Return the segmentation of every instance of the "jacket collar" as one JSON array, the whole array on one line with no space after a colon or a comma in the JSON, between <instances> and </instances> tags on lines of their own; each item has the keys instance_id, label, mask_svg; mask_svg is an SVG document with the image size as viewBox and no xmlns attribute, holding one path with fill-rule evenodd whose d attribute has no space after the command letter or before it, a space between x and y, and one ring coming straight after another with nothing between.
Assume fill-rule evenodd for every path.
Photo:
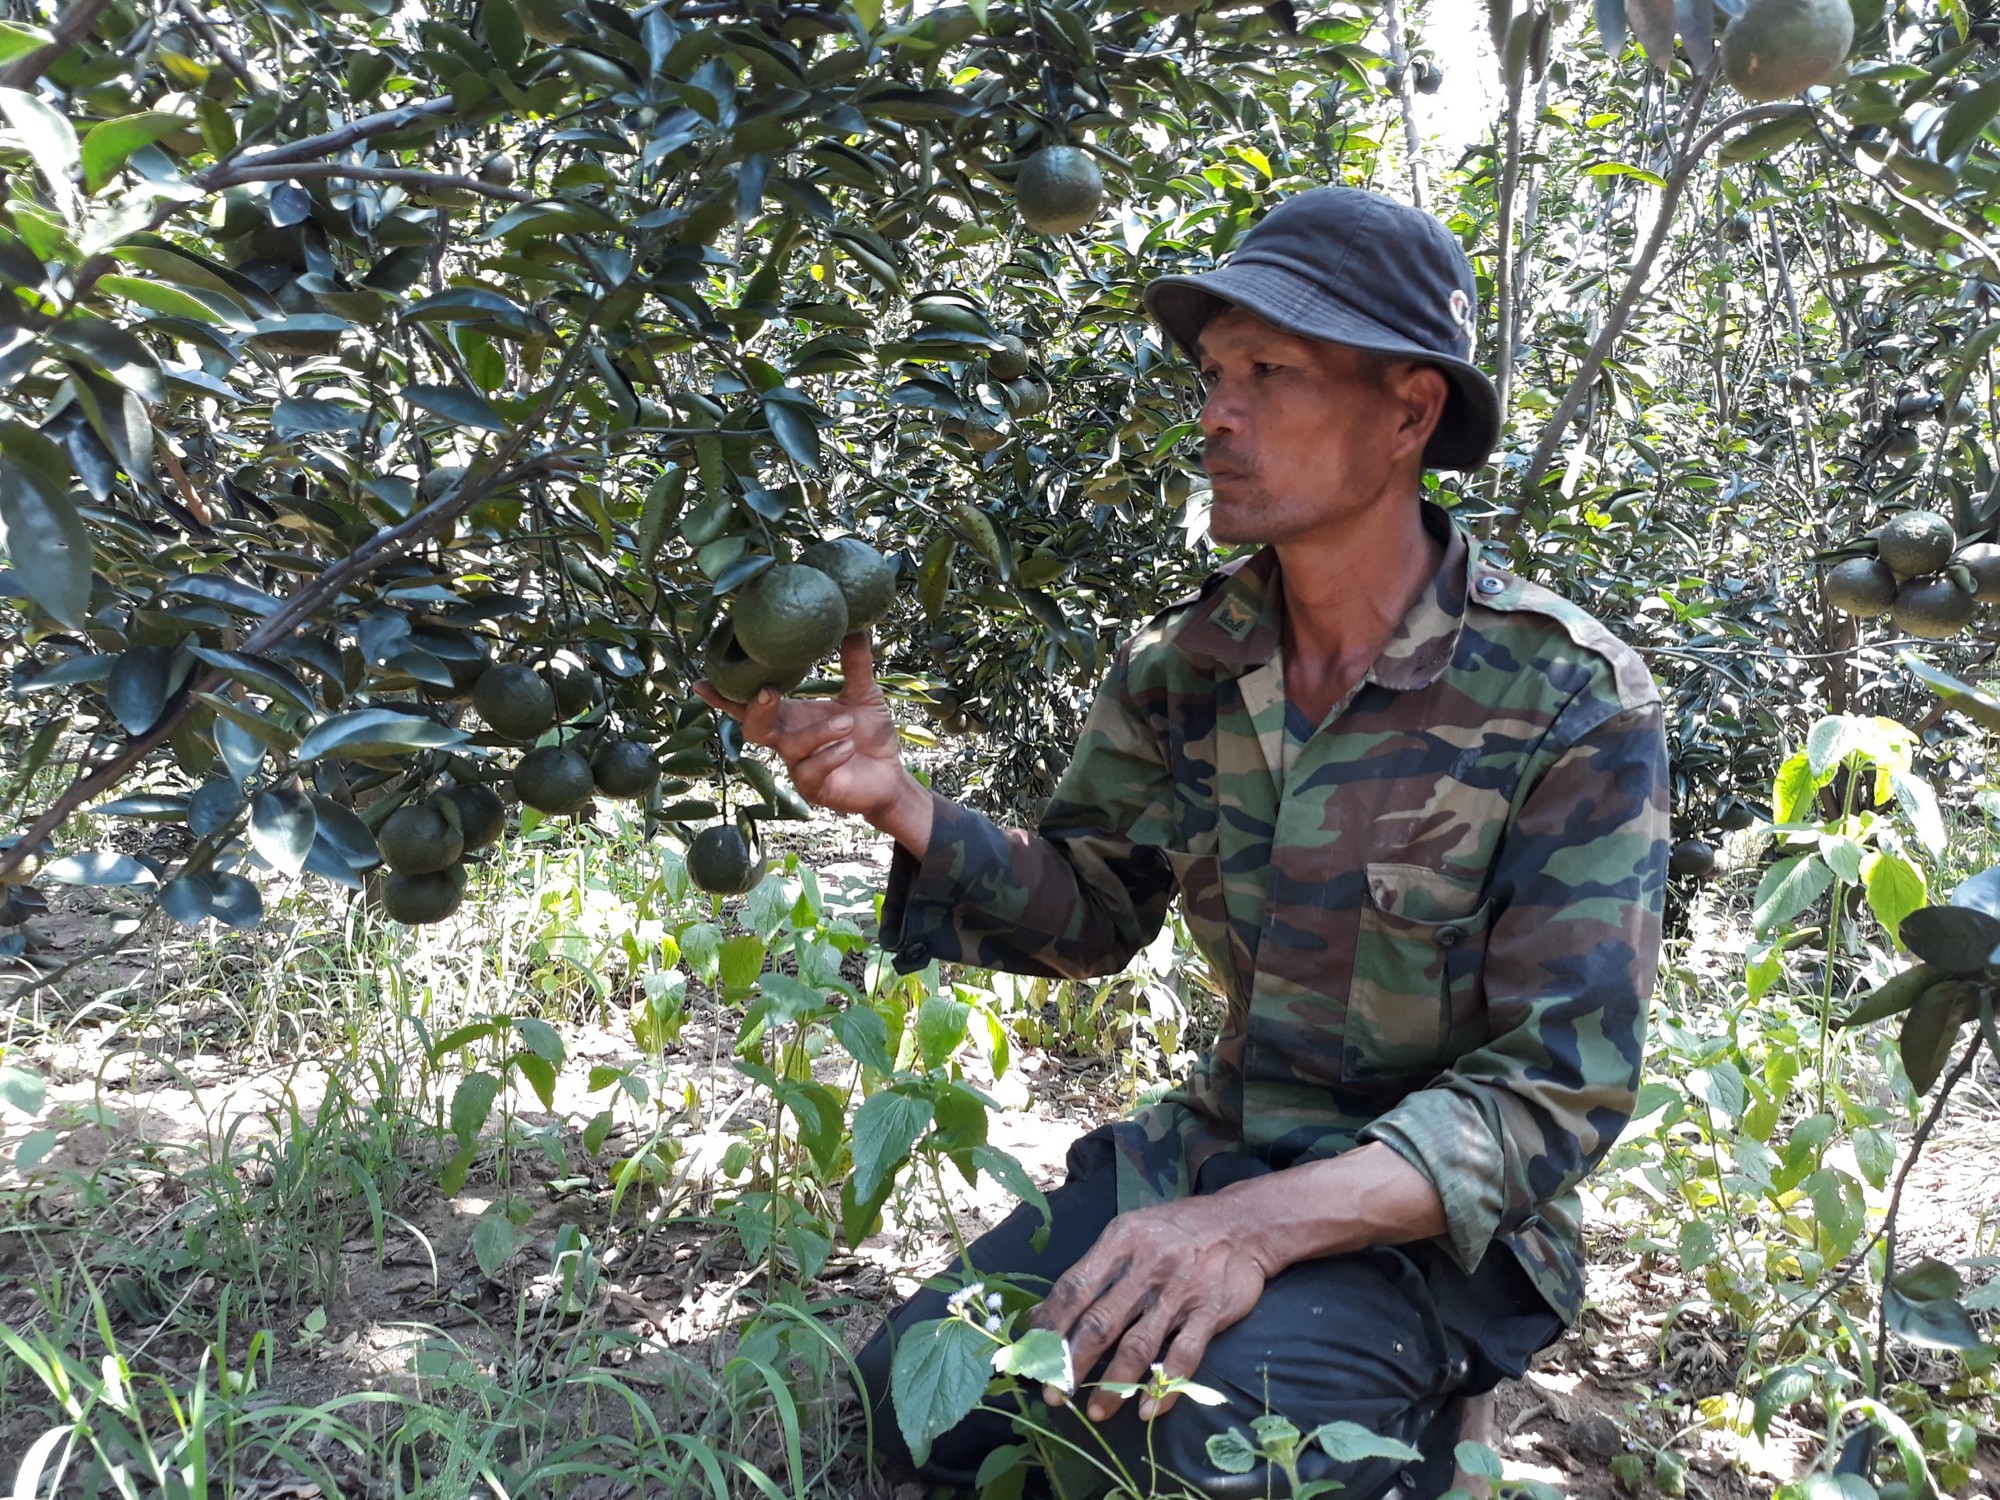
<instances>
[{"instance_id":1,"label":"jacket collar","mask_svg":"<svg viewBox=\"0 0 2000 1500\"><path fill-rule=\"evenodd\" d=\"M1283 606L1277 552L1269 546L1214 573L1169 639L1188 658L1207 662L1233 678L1273 661L1281 647ZM1405 614L1369 672L1369 679L1390 690L1403 691L1426 687L1451 663L1464 619L1469 574L1475 560L1464 532L1435 503L1424 501L1423 525L1446 545L1443 558L1432 579Z\"/></svg>"}]
</instances>

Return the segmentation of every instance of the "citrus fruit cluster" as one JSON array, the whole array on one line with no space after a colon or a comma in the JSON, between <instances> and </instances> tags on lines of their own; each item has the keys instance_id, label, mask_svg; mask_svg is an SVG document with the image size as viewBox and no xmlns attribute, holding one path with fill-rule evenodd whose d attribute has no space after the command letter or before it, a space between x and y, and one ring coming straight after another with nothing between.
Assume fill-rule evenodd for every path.
<instances>
[{"instance_id":1,"label":"citrus fruit cluster","mask_svg":"<svg viewBox=\"0 0 2000 1500\"><path fill-rule=\"evenodd\" d=\"M766 685L786 693L803 681L811 665L836 647L847 634L870 627L887 611L895 590L895 571L887 559L860 539L845 537L819 542L806 549L795 563L774 563L737 593L730 613L711 630L701 663L705 677L725 698L747 703Z\"/></svg>"},{"instance_id":2,"label":"citrus fruit cluster","mask_svg":"<svg viewBox=\"0 0 2000 1500\"><path fill-rule=\"evenodd\" d=\"M1747 99L1760 102L1790 98L1811 87L1826 83L1838 75L1853 43L1855 31L1853 13L1847 0L1753 0L1722 34L1721 57L1725 77Z\"/></svg>"},{"instance_id":3,"label":"citrus fruit cluster","mask_svg":"<svg viewBox=\"0 0 2000 1500\"><path fill-rule=\"evenodd\" d=\"M1952 523L1937 513L1913 510L1898 514L1872 534L1874 556L1852 556L1829 570L1823 583L1827 601L1844 612L1863 619L1889 616L1896 628L1909 635L1929 639L1948 639L1970 624L1980 604L2000 597L2000 545L1982 541L1960 547Z\"/></svg>"}]
</instances>

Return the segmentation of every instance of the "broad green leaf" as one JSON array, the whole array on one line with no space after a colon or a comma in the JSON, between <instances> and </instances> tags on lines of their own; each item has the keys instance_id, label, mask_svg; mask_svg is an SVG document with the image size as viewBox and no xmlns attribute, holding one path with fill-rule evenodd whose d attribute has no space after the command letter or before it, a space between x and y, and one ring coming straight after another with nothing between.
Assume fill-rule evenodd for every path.
<instances>
[{"instance_id":1,"label":"broad green leaf","mask_svg":"<svg viewBox=\"0 0 2000 1500\"><path fill-rule=\"evenodd\" d=\"M1419 1450L1401 1441L1375 1434L1365 1427L1350 1421L1336 1421L1321 1425L1311 1437L1336 1462L1354 1463L1377 1458L1393 1459L1405 1463L1419 1462L1424 1457Z\"/></svg>"},{"instance_id":2,"label":"broad green leaf","mask_svg":"<svg viewBox=\"0 0 2000 1500\"><path fill-rule=\"evenodd\" d=\"M0 114L19 136L61 210L71 223L76 222L77 196L73 180L81 165L80 148L72 126L65 116L36 94L13 88L0 87Z\"/></svg>"},{"instance_id":3,"label":"broad green leaf","mask_svg":"<svg viewBox=\"0 0 2000 1500\"><path fill-rule=\"evenodd\" d=\"M1811 820L1813 797L1824 781L1813 774L1806 752L1800 751L1789 757L1781 766L1774 780L1773 793L1773 818L1776 823L1787 824Z\"/></svg>"},{"instance_id":4,"label":"broad green leaf","mask_svg":"<svg viewBox=\"0 0 2000 1500\"><path fill-rule=\"evenodd\" d=\"M156 884L159 878L152 870L131 855L100 849L73 854L49 862L41 872L41 878L59 884L86 886L131 886Z\"/></svg>"},{"instance_id":5,"label":"broad green leaf","mask_svg":"<svg viewBox=\"0 0 2000 1500\"><path fill-rule=\"evenodd\" d=\"M1740 1120L1747 1103L1747 1092L1742 1074L1731 1062L1721 1061L1708 1067L1694 1069L1687 1076L1688 1092L1731 1121Z\"/></svg>"},{"instance_id":6,"label":"broad green leaf","mask_svg":"<svg viewBox=\"0 0 2000 1500\"><path fill-rule=\"evenodd\" d=\"M1898 657L1899 663L1933 691L1947 707L1964 715L1983 728L1990 730L2000 730L2000 700L1969 684L1928 664L1907 651Z\"/></svg>"},{"instance_id":7,"label":"broad green leaf","mask_svg":"<svg viewBox=\"0 0 2000 1500\"><path fill-rule=\"evenodd\" d=\"M560 1068L565 1061L566 1049L560 1034L547 1022L538 1018L516 1016L512 1023L531 1053L544 1060L553 1067Z\"/></svg>"},{"instance_id":8,"label":"broad green leaf","mask_svg":"<svg viewBox=\"0 0 2000 1500\"><path fill-rule=\"evenodd\" d=\"M1754 903L1753 924L1759 936L1791 921L1821 897L1833 883L1833 872L1815 855L1802 855L1781 861L1768 869L1759 884Z\"/></svg>"},{"instance_id":9,"label":"broad green leaf","mask_svg":"<svg viewBox=\"0 0 2000 1500\"><path fill-rule=\"evenodd\" d=\"M163 646L140 645L128 647L114 663L105 687L105 698L115 717L131 736L141 736L158 722L177 683L173 649Z\"/></svg>"},{"instance_id":10,"label":"broad green leaf","mask_svg":"<svg viewBox=\"0 0 2000 1500\"><path fill-rule=\"evenodd\" d=\"M482 0L480 8L480 25L483 36L500 66L511 71L519 65L525 52L526 37L521 19L511 0Z\"/></svg>"},{"instance_id":11,"label":"broad green leaf","mask_svg":"<svg viewBox=\"0 0 2000 1500\"><path fill-rule=\"evenodd\" d=\"M461 743L469 737L467 730L446 727L428 719L380 708L358 710L329 717L309 732L299 746L297 758L302 764L331 755L353 758L394 755Z\"/></svg>"},{"instance_id":12,"label":"broad green leaf","mask_svg":"<svg viewBox=\"0 0 2000 1500\"><path fill-rule=\"evenodd\" d=\"M1860 1000L1838 1024L1843 1027L1853 1027L1902 1013L1933 985L1944 979L1947 971L1935 965L1920 963L1886 981Z\"/></svg>"},{"instance_id":13,"label":"broad green leaf","mask_svg":"<svg viewBox=\"0 0 2000 1500\"><path fill-rule=\"evenodd\" d=\"M888 1031L883 1018L865 1003L856 1002L835 1015L828 1024L836 1039L853 1058L867 1068L884 1075L893 1071L894 1063L888 1051Z\"/></svg>"},{"instance_id":14,"label":"broad green leaf","mask_svg":"<svg viewBox=\"0 0 2000 1500\"><path fill-rule=\"evenodd\" d=\"M952 998L934 995L926 998L919 1008L917 1019L918 1048L923 1067L942 1068L965 1039L971 1006Z\"/></svg>"},{"instance_id":15,"label":"broad green leaf","mask_svg":"<svg viewBox=\"0 0 2000 1500\"><path fill-rule=\"evenodd\" d=\"M857 1198L868 1200L894 1175L935 1116L932 1101L885 1090L868 1098L856 1112L852 1123L853 1183Z\"/></svg>"},{"instance_id":16,"label":"broad green leaf","mask_svg":"<svg viewBox=\"0 0 2000 1500\"><path fill-rule=\"evenodd\" d=\"M1818 1389L1818 1374L1809 1366L1795 1364L1782 1367L1767 1374L1758 1386L1754 1398L1753 1429L1759 1437L1766 1436L1775 1417L1791 1406L1810 1399Z\"/></svg>"},{"instance_id":17,"label":"broad green leaf","mask_svg":"<svg viewBox=\"0 0 2000 1500\"><path fill-rule=\"evenodd\" d=\"M521 1245L521 1233L496 1202L480 1216L472 1236L472 1246L476 1262L487 1278L497 1277Z\"/></svg>"},{"instance_id":18,"label":"broad green leaf","mask_svg":"<svg viewBox=\"0 0 2000 1500\"><path fill-rule=\"evenodd\" d=\"M1927 1347L1974 1350L1982 1344L1977 1328L1959 1298L1963 1286L1955 1269L1942 1261L1929 1257L1895 1271L1884 1290L1884 1311L1888 1327L1908 1341Z\"/></svg>"},{"instance_id":19,"label":"broad green leaf","mask_svg":"<svg viewBox=\"0 0 2000 1500\"><path fill-rule=\"evenodd\" d=\"M43 28L11 22L0 21L0 63L10 62L25 56L53 43L53 36Z\"/></svg>"},{"instance_id":20,"label":"broad green leaf","mask_svg":"<svg viewBox=\"0 0 2000 1500\"><path fill-rule=\"evenodd\" d=\"M971 1157L977 1167L988 1172L1020 1200L1035 1207L1045 1225L1049 1223L1051 1216L1046 1197L1019 1160L1010 1153L988 1144L973 1147Z\"/></svg>"},{"instance_id":21,"label":"broad green leaf","mask_svg":"<svg viewBox=\"0 0 2000 1500\"><path fill-rule=\"evenodd\" d=\"M1929 897L1923 873L1900 854L1872 850L1862 862L1861 875L1867 901L1891 939L1900 945L1900 928L1904 919L1924 905Z\"/></svg>"},{"instance_id":22,"label":"broad green leaf","mask_svg":"<svg viewBox=\"0 0 2000 1500\"><path fill-rule=\"evenodd\" d=\"M265 788L252 800L249 833L250 844L266 862L287 874L297 874L304 866L317 834L318 817L312 800L295 786Z\"/></svg>"},{"instance_id":23,"label":"broad green leaf","mask_svg":"<svg viewBox=\"0 0 2000 1500\"><path fill-rule=\"evenodd\" d=\"M902 1332L891 1366L891 1395L898 1423L915 1463L925 1463L936 1438L957 1426L977 1406L992 1373L993 1340L961 1318L951 1317L918 1323Z\"/></svg>"},{"instance_id":24,"label":"broad green leaf","mask_svg":"<svg viewBox=\"0 0 2000 1500\"><path fill-rule=\"evenodd\" d=\"M522 1050L511 1059L515 1067L528 1081L532 1090L545 1109L553 1109L556 1078L556 1068L546 1059L530 1051Z\"/></svg>"},{"instance_id":25,"label":"broad green leaf","mask_svg":"<svg viewBox=\"0 0 2000 1500\"><path fill-rule=\"evenodd\" d=\"M1946 835L1935 793L1929 782L1907 772L1897 771L1891 773L1891 784L1898 803L1910 821L1912 828L1923 847L1935 856L1945 850Z\"/></svg>"},{"instance_id":26,"label":"broad green leaf","mask_svg":"<svg viewBox=\"0 0 2000 1500\"><path fill-rule=\"evenodd\" d=\"M1899 927L1900 941L1921 959L1953 973L1969 973L1987 968L1994 948L2000 944L2000 918L1965 906L1925 906L1906 914Z\"/></svg>"},{"instance_id":27,"label":"broad green leaf","mask_svg":"<svg viewBox=\"0 0 2000 1500\"><path fill-rule=\"evenodd\" d=\"M1205 1451L1209 1461L1216 1469L1225 1474L1246 1474L1256 1467L1259 1457L1255 1446L1242 1429L1230 1429L1209 1435L1206 1441Z\"/></svg>"},{"instance_id":28,"label":"broad green leaf","mask_svg":"<svg viewBox=\"0 0 2000 1500\"><path fill-rule=\"evenodd\" d=\"M46 1094L45 1082L38 1072L12 1064L0 1065L0 1102L29 1115L38 1115L44 1106Z\"/></svg>"},{"instance_id":29,"label":"broad green leaf","mask_svg":"<svg viewBox=\"0 0 2000 1500\"><path fill-rule=\"evenodd\" d=\"M467 387L417 384L405 387L402 393L404 400L410 404L466 428L500 434L510 431L509 425L482 395Z\"/></svg>"},{"instance_id":30,"label":"broad green leaf","mask_svg":"<svg viewBox=\"0 0 2000 1500\"><path fill-rule=\"evenodd\" d=\"M83 138L79 153L87 192L94 196L121 170L134 152L167 136L193 127L193 120L175 114L159 111L146 111L97 123Z\"/></svg>"},{"instance_id":31,"label":"broad green leaf","mask_svg":"<svg viewBox=\"0 0 2000 1500\"><path fill-rule=\"evenodd\" d=\"M1905 1017L1898 1041L1899 1055L1913 1089L1920 1096L1927 1093L1941 1075L1955 1045L1961 1027L1973 1014L1973 990L1961 982L1948 980L1932 987L1913 1005Z\"/></svg>"},{"instance_id":32,"label":"broad green leaf","mask_svg":"<svg viewBox=\"0 0 2000 1500\"><path fill-rule=\"evenodd\" d=\"M1972 147L2000 112L2000 80L1991 80L1964 93L1949 105L1935 139L1936 157L1943 162L1952 162Z\"/></svg>"},{"instance_id":33,"label":"broad green leaf","mask_svg":"<svg viewBox=\"0 0 2000 1500\"><path fill-rule=\"evenodd\" d=\"M14 565L18 583L32 601L60 623L78 632L87 628L93 562L91 543L80 516L59 482L53 483L40 461L41 449L53 454L53 445L36 433L26 437L40 440L34 458L24 459L18 426L0 436L0 548Z\"/></svg>"},{"instance_id":34,"label":"broad green leaf","mask_svg":"<svg viewBox=\"0 0 2000 1500\"><path fill-rule=\"evenodd\" d=\"M1068 1354L1063 1337L1050 1328L1031 1328L1015 1342L993 1353L993 1365L998 1372L1015 1376L1025 1381L1062 1387L1068 1384L1071 1376Z\"/></svg>"},{"instance_id":35,"label":"broad green leaf","mask_svg":"<svg viewBox=\"0 0 2000 1500\"><path fill-rule=\"evenodd\" d=\"M461 1080L454 1092L449 1110L449 1127L465 1149L474 1146L499 1093L499 1080L485 1071L475 1071Z\"/></svg>"}]
</instances>

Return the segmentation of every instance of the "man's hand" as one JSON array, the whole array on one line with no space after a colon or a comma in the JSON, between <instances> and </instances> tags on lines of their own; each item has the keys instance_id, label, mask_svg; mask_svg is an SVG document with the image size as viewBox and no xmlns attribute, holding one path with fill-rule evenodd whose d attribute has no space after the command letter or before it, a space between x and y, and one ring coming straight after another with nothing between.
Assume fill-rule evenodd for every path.
<instances>
[{"instance_id":1,"label":"man's hand","mask_svg":"<svg viewBox=\"0 0 2000 1500\"><path fill-rule=\"evenodd\" d=\"M1116 1346L1103 1381L1144 1384L1155 1361L1169 1379L1192 1378L1212 1337L1252 1312L1270 1274L1257 1258L1244 1252L1243 1222L1220 1197L1184 1199L1115 1216L1086 1255L1057 1280L1047 1300L1030 1314L1030 1323L1056 1331L1070 1341L1074 1370L1080 1379ZM1124 1397L1099 1388L1088 1401L1088 1418L1099 1423L1114 1415ZM1171 1393L1157 1404L1142 1398L1140 1418L1149 1420L1173 1402Z\"/></svg>"},{"instance_id":2,"label":"man's hand","mask_svg":"<svg viewBox=\"0 0 2000 1500\"><path fill-rule=\"evenodd\" d=\"M776 749L801 796L817 806L860 816L897 839L920 858L927 850L930 824L929 795L903 767L895 722L875 677L868 634L861 631L847 636L840 647L844 686L833 700L788 699L767 686L748 704L725 698L705 678L693 690L713 707L740 720L749 743Z\"/></svg>"}]
</instances>

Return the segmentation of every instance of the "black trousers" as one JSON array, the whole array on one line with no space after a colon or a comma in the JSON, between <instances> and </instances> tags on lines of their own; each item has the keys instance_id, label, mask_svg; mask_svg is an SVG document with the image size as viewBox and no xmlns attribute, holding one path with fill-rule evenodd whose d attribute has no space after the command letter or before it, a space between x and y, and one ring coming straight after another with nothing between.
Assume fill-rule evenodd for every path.
<instances>
[{"instance_id":1,"label":"black trousers","mask_svg":"<svg viewBox=\"0 0 2000 1500\"><path fill-rule=\"evenodd\" d=\"M1300 1464L1301 1481L1338 1480L1343 1500L1372 1500L1393 1490L1414 1500L1429 1500L1449 1488L1463 1400L1523 1373L1534 1354L1561 1335L1562 1325L1508 1251L1496 1248L1468 1275L1439 1247L1427 1242L1300 1263L1270 1281L1252 1314L1213 1339L1194 1379L1227 1395L1227 1404L1210 1408L1182 1398L1149 1425L1138 1420L1134 1398L1098 1429L1130 1475L1145 1483L1157 1463L1159 1489L1171 1494L1179 1481L1216 1500L1283 1494L1285 1479L1261 1463L1244 1475L1223 1474L1208 1460L1207 1439L1270 1412L1288 1418L1302 1433L1340 1419L1410 1444L1426 1454L1420 1466L1382 1459L1340 1465L1314 1445ZM1094 1131L1070 1147L1068 1182L1049 1194L1053 1229L1040 1253L1030 1243L1042 1221L1027 1205L967 1248L976 1271L1051 1282L1084 1255L1116 1213L1116 1169L1108 1133ZM891 1315L857 1360L879 1453L907 1469L910 1461L889 1398L891 1360L900 1330L945 1315L946 1291L924 1288ZM968 1490L988 1452L1017 1440L1009 1414L982 1408L935 1443L920 1478ZM1202 1170L1198 1193L1273 1169L1250 1158L1228 1158ZM1102 1453L1072 1409L1062 1408L1048 1417L1089 1451Z\"/></svg>"}]
</instances>

